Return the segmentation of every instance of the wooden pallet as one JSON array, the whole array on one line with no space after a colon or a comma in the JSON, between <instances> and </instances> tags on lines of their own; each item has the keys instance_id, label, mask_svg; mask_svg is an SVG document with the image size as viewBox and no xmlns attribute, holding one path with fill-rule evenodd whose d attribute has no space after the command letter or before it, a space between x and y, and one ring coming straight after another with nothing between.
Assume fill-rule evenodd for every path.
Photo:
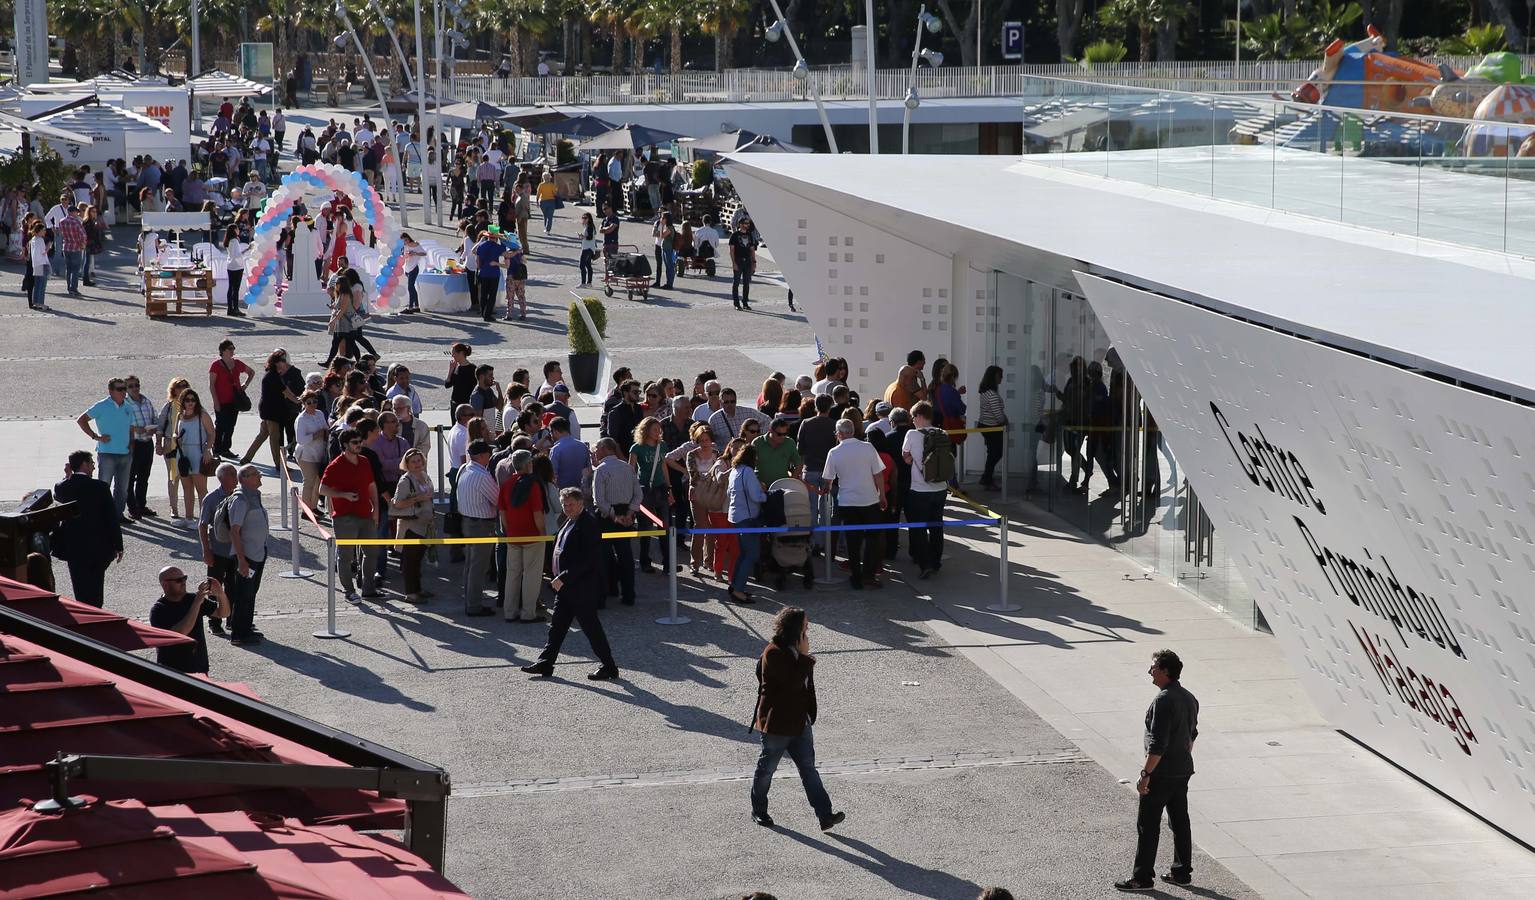
<instances>
[{"instance_id":1,"label":"wooden pallet","mask_svg":"<svg viewBox=\"0 0 1535 900\"><path fill-rule=\"evenodd\" d=\"M144 273L145 314L152 317L171 315L202 314L211 316L213 312L214 279L210 270L192 270L165 272L151 270Z\"/></svg>"}]
</instances>

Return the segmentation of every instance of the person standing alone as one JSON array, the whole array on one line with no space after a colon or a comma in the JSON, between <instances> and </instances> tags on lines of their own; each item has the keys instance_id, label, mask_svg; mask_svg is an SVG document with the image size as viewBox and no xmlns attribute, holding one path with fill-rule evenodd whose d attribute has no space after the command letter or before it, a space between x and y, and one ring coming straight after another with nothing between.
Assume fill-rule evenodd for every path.
<instances>
[{"instance_id":1,"label":"person standing alone","mask_svg":"<svg viewBox=\"0 0 1535 900\"><path fill-rule=\"evenodd\" d=\"M789 605L775 616L773 637L759 658L756 669L759 689L752 727L762 734L762 745L751 790L752 820L762 827L773 827L775 823L767 811L768 793L775 770L783 755L788 753L797 766L807 797L818 818L821 830L826 831L845 820L845 812L835 812L815 765L812 727L818 713L812 669L817 661L809 652L807 613L801 608Z\"/></svg>"},{"instance_id":2,"label":"person standing alone","mask_svg":"<svg viewBox=\"0 0 1535 900\"><path fill-rule=\"evenodd\" d=\"M1192 842L1187 800L1189 782L1193 773L1192 749L1197 736L1198 700L1181 685L1182 662L1174 651L1165 649L1154 652L1148 674L1160 690L1146 711L1144 743L1147 756L1136 786L1140 796L1137 824L1138 838L1132 878L1114 883L1117 890L1139 892L1155 889L1155 865L1163 809L1167 811L1168 825L1173 834L1174 852L1171 869L1161 877L1166 883L1188 886L1192 878Z\"/></svg>"},{"instance_id":3,"label":"person standing alone","mask_svg":"<svg viewBox=\"0 0 1535 900\"><path fill-rule=\"evenodd\" d=\"M566 519L556 538L552 564L551 584L556 594L556 603L545 646L535 663L520 668L522 672L543 677L552 677L556 659L573 620L578 622L601 666L587 675L589 680L616 680L620 675L597 613L598 605L604 595L602 529L593 515L586 511L584 494L579 488L566 488L560 491L561 506Z\"/></svg>"}]
</instances>

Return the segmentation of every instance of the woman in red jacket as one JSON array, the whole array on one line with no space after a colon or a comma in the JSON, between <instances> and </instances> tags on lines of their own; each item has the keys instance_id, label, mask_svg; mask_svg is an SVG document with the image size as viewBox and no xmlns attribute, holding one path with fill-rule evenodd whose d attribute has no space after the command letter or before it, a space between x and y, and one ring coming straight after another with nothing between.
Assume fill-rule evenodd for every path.
<instances>
[{"instance_id":1,"label":"woman in red jacket","mask_svg":"<svg viewBox=\"0 0 1535 900\"><path fill-rule=\"evenodd\" d=\"M767 796L775 770L786 751L796 764L809 802L817 814L821 830L826 832L845 819L845 812L835 812L815 766L812 726L817 710L813 678L815 659L809 652L807 614L802 608L790 606L780 611L774 620L774 635L760 657L756 671L759 682L759 694L752 727L762 733L762 746L751 791L752 820L763 827L773 827L774 822L767 812Z\"/></svg>"}]
</instances>

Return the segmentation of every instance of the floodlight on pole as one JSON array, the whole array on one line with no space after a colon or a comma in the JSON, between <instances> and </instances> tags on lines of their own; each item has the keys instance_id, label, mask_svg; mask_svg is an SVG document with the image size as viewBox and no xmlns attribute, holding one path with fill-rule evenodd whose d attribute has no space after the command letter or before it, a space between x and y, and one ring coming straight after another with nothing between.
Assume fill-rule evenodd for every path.
<instances>
[{"instance_id":1,"label":"floodlight on pole","mask_svg":"<svg viewBox=\"0 0 1535 900\"><path fill-rule=\"evenodd\" d=\"M917 71L919 62L925 61L932 69L941 66L944 58L941 52L928 48L921 47L924 31L936 34L941 30L942 24L939 18L928 12L924 4L919 10L917 17L914 46L907 90L903 101L902 154L909 153L909 133L911 112L920 106L920 99L916 86Z\"/></svg>"},{"instance_id":2,"label":"floodlight on pole","mask_svg":"<svg viewBox=\"0 0 1535 900\"><path fill-rule=\"evenodd\" d=\"M831 153L835 154L840 152L823 102L813 80L809 78L810 72L791 29L785 26L785 18L777 0L769 0L775 17L775 24L768 29L769 40L777 40L772 35L776 27L778 34L787 37L789 45L796 59L792 76L806 86L815 104Z\"/></svg>"},{"instance_id":3,"label":"floodlight on pole","mask_svg":"<svg viewBox=\"0 0 1535 900\"><path fill-rule=\"evenodd\" d=\"M781 39L785 29L785 25L784 20L780 18L767 28L764 35L767 41L775 43Z\"/></svg>"}]
</instances>

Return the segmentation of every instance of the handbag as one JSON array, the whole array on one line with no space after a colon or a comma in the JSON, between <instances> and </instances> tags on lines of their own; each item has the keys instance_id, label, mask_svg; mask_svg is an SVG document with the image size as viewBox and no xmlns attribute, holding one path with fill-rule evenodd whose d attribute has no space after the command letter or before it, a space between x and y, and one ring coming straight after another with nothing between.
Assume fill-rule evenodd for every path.
<instances>
[{"instance_id":1,"label":"handbag","mask_svg":"<svg viewBox=\"0 0 1535 900\"><path fill-rule=\"evenodd\" d=\"M705 471L698 471L695 464L690 461L690 466L695 470L692 486L692 499L704 512L719 512L724 510L727 497L728 485L727 476L712 469Z\"/></svg>"},{"instance_id":2,"label":"handbag","mask_svg":"<svg viewBox=\"0 0 1535 900\"><path fill-rule=\"evenodd\" d=\"M215 476L217 468L217 461L210 457L201 462L199 467L198 474L205 476Z\"/></svg>"}]
</instances>

